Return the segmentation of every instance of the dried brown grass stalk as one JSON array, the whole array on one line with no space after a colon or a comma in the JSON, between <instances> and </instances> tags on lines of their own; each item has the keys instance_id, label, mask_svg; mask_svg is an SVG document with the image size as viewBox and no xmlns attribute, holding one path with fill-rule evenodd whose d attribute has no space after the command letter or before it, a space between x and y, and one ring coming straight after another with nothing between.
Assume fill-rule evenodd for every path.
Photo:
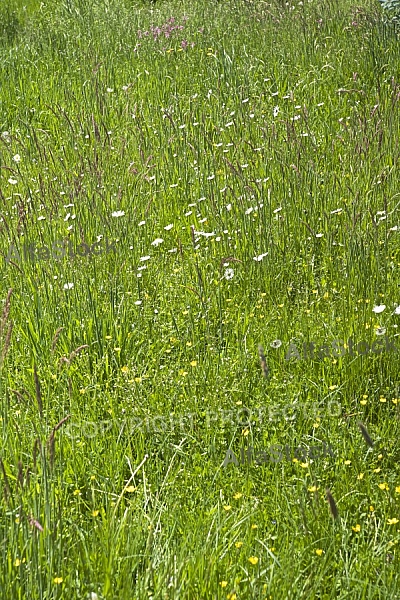
<instances>
[{"instance_id":1,"label":"dried brown grass stalk","mask_svg":"<svg viewBox=\"0 0 400 600\"><path fill-rule=\"evenodd\" d=\"M258 352L259 354L262 371L264 378L267 378L269 373L268 364L267 366L265 355L264 356L264 351L262 345L258 345Z\"/></svg>"},{"instance_id":2,"label":"dried brown grass stalk","mask_svg":"<svg viewBox=\"0 0 400 600\"><path fill-rule=\"evenodd\" d=\"M9 315L10 309L11 301L10 301L13 290L11 287L8 292L3 310L1 319L0 324L0 337L2 336L5 324L6 324Z\"/></svg>"},{"instance_id":3,"label":"dried brown grass stalk","mask_svg":"<svg viewBox=\"0 0 400 600\"><path fill-rule=\"evenodd\" d=\"M359 420L358 425L359 427L364 439L368 446L372 448L374 444L366 428L362 422L360 421Z\"/></svg>"},{"instance_id":4,"label":"dried brown grass stalk","mask_svg":"<svg viewBox=\"0 0 400 600\"><path fill-rule=\"evenodd\" d=\"M71 353L69 357L69 361L70 361L82 350L89 347L87 344L86 344L79 347Z\"/></svg>"},{"instance_id":5,"label":"dried brown grass stalk","mask_svg":"<svg viewBox=\"0 0 400 600\"><path fill-rule=\"evenodd\" d=\"M11 497L11 492L8 479L2 459L0 457L0 467L3 474L4 482L4 493L6 501Z\"/></svg>"},{"instance_id":6,"label":"dried brown grass stalk","mask_svg":"<svg viewBox=\"0 0 400 600\"><path fill-rule=\"evenodd\" d=\"M47 446L49 454L49 458L50 466L52 469L54 465L55 451L55 434L65 423L70 417L70 415L68 415L62 419L56 425L53 429L49 437L47 442Z\"/></svg>"},{"instance_id":7,"label":"dried brown grass stalk","mask_svg":"<svg viewBox=\"0 0 400 600\"><path fill-rule=\"evenodd\" d=\"M4 346L1 353L0 360L0 368L3 364L6 356L11 342L11 336L14 324L13 321L11 321L8 328L5 341Z\"/></svg>"},{"instance_id":8,"label":"dried brown grass stalk","mask_svg":"<svg viewBox=\"0 0 400 600\"><path fill-rule=\"evenodd\" d=\"M56 330L53 340L52 339L51 352L53 353L61 332L64 330L64 327L61 327Z\"/></svg>"},{"instance_id":9,"label":"dried brown grass stalk","mask_svg":"<svg viewBox=\"0 0 400 600\"><path fill-rule=\"evenodd\" d=\"M326 491L326 495L329 506L329 507L331 514L335 520L337 519L339 515L336 503L331 492L329 488L327 488Z\"/></svg>"}]
</instances>

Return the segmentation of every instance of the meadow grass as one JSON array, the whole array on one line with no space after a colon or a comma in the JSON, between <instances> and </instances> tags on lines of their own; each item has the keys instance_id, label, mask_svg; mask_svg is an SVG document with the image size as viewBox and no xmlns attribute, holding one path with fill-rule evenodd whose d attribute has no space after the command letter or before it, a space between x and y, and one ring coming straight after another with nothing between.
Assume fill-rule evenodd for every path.
<instances>
[{"instance_id":1,"label":"meadow grass","mask_svg":"<svg viewBox=\"0 0 400 600\"><path fill-rule=\"evenodd\" d=\"M394 25L385 24L378 1L258 1L135 3L124 0L49 0L42 2L7 0L0 8L0 231L2 317L0 323L1 446L0 597L6 599L179 599L400 599L399 552L400 529L399 354L393 351L302 360L284 358L290 344L355 340L398 339L400 244L398 167L399 157L400 42ZM239 457L241 447L262 450L273 445L309 448L329 443L336 453L305 462L297 459L222 466L229 448ZM262 410L298 404L304 408L288 418L268 419ZM165 415L170 427L134 428L129 423ZM208 417L221 411L251 411L250 422ZM314 403L338 402L341 414L313 413ZM113 250L85 256L84 246L106 241ZM47 251L55 245L73 250L58 257ZM185 413L192 413L190 424L176 425ZM108 423L94 433L86 423Z\"/></svg>"}]
</instances>

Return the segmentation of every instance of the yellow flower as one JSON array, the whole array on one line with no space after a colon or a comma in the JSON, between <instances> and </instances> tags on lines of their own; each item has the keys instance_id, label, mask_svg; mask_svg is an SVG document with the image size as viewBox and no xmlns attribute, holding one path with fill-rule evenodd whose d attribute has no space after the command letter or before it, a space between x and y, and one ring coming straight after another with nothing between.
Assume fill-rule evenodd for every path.
<instances>
[{"instance_id":1,"label":"yellow flower","mask_svg":"<svg viewBox=\"0 0 400 600\"><path fill-rule=\"evenodd\" d=\"M97 517L99 513L99 510L94 510L92 513L92 515L93 517Z\"/></svg>"},{"instance_id":2,"label":"yellow flower","mask_svg":"<svg viewBox=\"0 0 400 600\"><path fill-rule=\"evenodd\" d=\"M112 336L105 336L105 339L110 340L112 339Z\"/></svg>"},{"instance_id":3,"label":"yellow flower","mask_svg":"<svg viewBox=\"0 0 400 600\"><path fill-rule=\"evenodd\" d=\"M377 467L379 468L374 469L375 474L376 473L379 473L381 470L381 468Z\"/></svg>"},{"instance_id":4,"label":"yellow flower","mask_svg":"<svg viewBox=\"0 0 400 600\"><path fill-rule=\"evenodd\" d=\"M115 346L114 351L119 352L121 351L121 348L120 347L116 347Z\"/></svg>"},{"instance_id":5,"label":"yellow flower","mask_svg":"<svg viewBox=\"0 0 400 600\"><path fill-rule=\"evenodd\" d=\"M358 480L362 480L364 477L364 473L360 473L357 478Z\"/></svg>"},{"instance_id":6,"label":"yellow flower","mask_svg":"<svg viewBox=\"0 0 400 600\"><path fill-rule=\"evenodd\" d=\"M334 390L339 386L335 385L331 385L330 387L329 385L329 390Z\"/></svg>"},{"instance_id":7,"label":"yellow flower","mask_svg":"<svg viewBox=\"0 0 400 600\"><path fill-rule=\"evenodd\" d=\"M247 428L243 430L242 433L243 436L246 437L249 435L249 428L248 430Z\"/></svg>"},{"instance_id":8,"label":"yellow flower","mask_svg":"<svg viewBox=\"0 0 400 600\"><path fill-rule=\"evenodd\" d=\"M127 373L129 370L128 366L123 366L121 369L121 370L123 373Z\"/></svg>"},{"instance_id":9,"label":"yellow flower","mask_svg":"<svg viewBox=\"0 0 400 600\"><path fill-rule=\"evenodd\" d=\"M367 404L367 400L362 400L361 399L360 404L364 406L365 405Z\"/></svg>"},{"instance_id":10,"label":"yellow flower","mask_svg":"<svg viewBox=\"0 0 400 600\"><path fill-rule=\"evenodd\" d=\"M359 524L356 524L356 526L351 528L354 530L352 531L359 532L361 528Z\"/></svg>"},{"instance_id":11,"label":"yellow flower","mask_svg":"<svg viewBox=\"0 0 400 600\"><path fill-rule=\"evenodd\" d=\"M315 551L318 556L321 556L323 553L323 549L316 549L316 551Z\"/></svg>"},{"instance_id":12,"label":"yellow flower","mask_svg":"<svg viewBox=\"0 0 400 600\"><path fill-rule=\"evenodd\" d=\"M237 500L241 498L243 495L242 493L238 492L234 494L233 498Z\"/></svg>"},{"instance_id":13,"label":"yellow flower","mask_svg":"<svg viewBox=\"0 0 400 600\"><path fill-rule=\"evenodd\" d=\"M240 542L236 542L235 545L236 548L241 548L243 544L243 542L239 541Z\"/></svg>"},{"instance_id":14,"label":"yellow flower","mask_svg":"<svg viewBox=\"0 0 400 600\"><path fill-rule=\"evenodd\" d=\"M192 346L192 342L188 342L190 341L186 342L186 346L191 347Z\"/></svg>"},{"instance_id":15,"label":"yellow flower","mask_svg":"<svg viewBox=\"0 0 400 600\"><path fill-rule=\"evenodd\" d=\"M395 518L391 518L393 519L388 519L388 524L392 525L393 524L397 524L399 521L399 519Z\"/></svg>"},{"instance_id":16,"label":"yellow flower","mask_svg":"<svg viewBox=\"0 0 400 600\"><path fill-rule=\"evenodd\" d=\"M55 577L53 580L55 584L61 584L63 582L63 578L61 577Z\"/></svg>"},{"instance_id":17,"label":"yellow flower","mask_svg":"<svg viewBox=\"0 0 400 600\"><path fill-rule=\"evenodd\" d=\"M308 468L309 464L310 463L304 462L306 463L300 463L300 466L303 468Z\"/></svg>"},{"instance_id":18,"label":"yellow flower","mask_svg":"<svg viewBox=\"0 0 400 600\"><path fill-rule=\"evenodd\" d=\"M79 489L75 489L77 490L74 490L73 495L77 496L80 495L81 495L81 493Z\"/></svg>"},{"instance_id":19,"label":"yellow flower","mask_svg":"<svg viewBox=\"0 0 400 600\"><path fill-rule=\"evenodd\" d=\"M197 362L198 361L194 360L190 362L190 365L193 367L197 366Z\"/></svg>"},{"instance_id":20,"label":"yellow flower","mask_svg":"<svg viewBox=\"0 0 400 600\"><path fill-rule=\"evenodd\" d=\"M250 557L248 558L250 559L248 559L251 564L255 565L257 564L259 560L258 557L252 556Z\"/></svg>"},{"instance_id":21,"label":"yellow flower","mask_svg":"<svg viewBox=\"0 0 400 600\"><path fill-rule=\"evenodd\" d=\"M400 486L398 486L395 488L395 492L400 494Z\"/></svg>"},{"instance_id":22,"label":"yellow flower","mask_svg":"<svg viewBox=\"0 0 400 600\"><path fill-rule=\"evenodd\" d=\"M224 510L228 511L231 510L232 507L229 505L225 505L223 506Z\"/></svg>"},{"instance_id":23,"label":"yellow flower","mask_svg":"<svg viewBox=\"0 0 400 600\"><path fill-rule=\"evenodd\" d=\"M251 529L253 529L253 530L258 528L258 525L254 524L252 524Z\"/></svg>"},{"instance_id":24,"label":"yellow flower","mask_svg":"<svg viewBox=\"0 0 400 600\"><path fill-rule=\"evenodd\" d=\"M15 568L16 567L19 567L21 563L20 559L17 558L14 563Z\"/></svg>"},{"instance_id":25,"label":"yellow flower","mask_svg":"<svg viewBox=\"0 0 400 600\"><path fill-rule=\"evenodd\" d=\"M136 487L135 487L131 485L126 488L126 492L132 493L133 492L136 490Z\"/></svg>"},{"instance_id":26,"label":"yellow flower","mask_svg":"<svg viewBox=\"0 0 400 600\"><path fill-rule=\"evenodd\" d=\"M224 588L228 585L228 582L226 581L222 581L219 583L223 589Z\"/></svg>"},{"instance_id":27,"label":"yellow flower","mask_svg":"<svg viewBox=\"0 0 400 600\"><path fill-rule=\"evenodd\" d=\"M345 461L344 462L345 465L350 465L351 463L351 461L349 460L347 460Z\"/></svg>"},{"instance_id":28,"label":"yellow flower","mask_svg":"<svg viewBox=\"0 0 400 600\"><path fill-rule=\"evenodd\" d=\"M386 398L382 397L380 397L380 402L385 403L387 401Z\"/></svg>"},{"instance_id":29,"label":"yellow flower","mask_svg":"<svg viewBox=\"0 0 400 600\"><path fill-rule=\"evenodd\" d=\"M370 504L369 510L372 512L374 512L374 507L371 505Z\"/></svg>"},{"instance_id":30,"label":"yellow flower","mask_svg":"<svg viewBox=\"0 0 400 600\"><path fill-rule=\"evenodd\" d=\"M379 484L378 485L381 490L388 490L389 488L387 483L381 483Z\"/></svg>"},{"instance_id":31,"label":"yellow flower","mask_svg":"<svg viewBox=\"0 0 400 600\"><path fill-rule=\"evenodd\" d=\"M399 403L400 399L396 398L394 398L393 397L392 402L396 405Z\"/></svg>"},{"instance_id":32,"label":"yellow flower","mask_svg":"<svg viewBox=\"0 0 400 600\"><path fill-rule=\"evenodd\" d=\"M140 377L135 377L134 380L136 383L140 383L142 380L142 378Z\"/></svg>"},{"instance_id":33,"label":"yellow flower","mask_svg":"<svg viewBox=\"0 0 400 600\"><path fill-rule=\"evenodd\" d=\"M311 492L315 492L320 488L316 486L312 486L308 488L308 491Z\"/></svg>"}]
</instances>

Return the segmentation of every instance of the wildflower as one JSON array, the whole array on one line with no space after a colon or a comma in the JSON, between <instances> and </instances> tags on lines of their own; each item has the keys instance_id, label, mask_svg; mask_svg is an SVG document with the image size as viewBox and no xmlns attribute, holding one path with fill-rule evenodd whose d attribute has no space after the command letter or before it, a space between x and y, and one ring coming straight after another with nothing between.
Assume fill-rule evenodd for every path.
<instances>
[{"instance_id":1,"label":"wildflower","mask_svg":"<svg viewBox=\"0 0 400 600\"><path fill-rule=\"evenodd\" d=\"M170 224L164 227L164 229L168 231L172 229L173 228L173 224Z\"/></svg>"},{"instance_id":2,"label":"wildflower","mask_svg":"<svg viewBox=\"0 0 400 600\"><path fill-rule=\"evenodd\" d=\"M133 303L138 306L142 304L142 301L140 300L138 300Z\"/></svg>"},{"instance_id":3,"label":"wildflower","mask_svg":"<svg viewBox=\"0 0 400 600\"><path fill-rule=\"evenodd\" d=\"M323 554L323 550L321 549L316 549L316 551L315 551L318 556L321 556Z\"/></svg>"},{"instance_id":4,"label":"wildflower","mask_svg":"<svg viewBox=\"0 0 400 600\"><path fill-rule=\"evenodd\" d=\"M393 314L399 315L400 313L400 306L397 306Z\"/></svg>"},{"instance_id":5,"label":"wildflower","mask_svg":"<svg viewBox=\"0 0 400 600\"><path fill-rule=\"evenodd\" d=\"M222 581L218 584L221 585L222 588L225 588L228 584L228 582L226 581Z\"/></svg>"},{"instance_id":6,"label":"wildflower","mask_svg":"<svg viewBox=\"0 0 400 600\"><path fill-rule=\"evenodd\" d=\"M136 489L135 487L131 485L132 486L128 486L126 489L126 492L131 493L133 493Z\"/></svg>"},{"instance_id":7,"label":"wildflower","mask_svg":"<svg viewBox=\"0 0 400 600\"><path fill-rule=\"evenodd\" d=\"M282 344L281 340L277 339L270 343L270 346L275 349L279 348Z\"/></svg>"},{"instance_id":8,"label":"wildflower","mask_svg":"<svg viewBox=\"0 0 400 600\"><path fill-rule=\"evenodd\" d=\"M150 256L148 255L146 256L140 257L140 259L138 260L142 261L146 261L150 259Z\"/></svg>"},{"instance_id":9,"label":"wildflower","mask_svg":"<svg viewBox=\"0 0 400 600\"><path fill-rule=\"evenodd\" d=\"M138 223L138 226L141 226L145 224L147 222L144 221L142 221Z\"/></svg>"},{"instance_id":10,"label":"wildflower","mask_svg":"<svg viewBox=\"0 0 400 600\"><path fill-rule=\"evenodd\" d=\"M257 256L258 257L253 257L253 260L257 261L258 262L259 262L265 257L268 255L268 252L265 253Z\"/></svg>"},{"instance_id":11,"label":"wildflower","mask_svg":"<svg viewBox=\"0 0 400 600\"><path fill-rule=\"evenodd\" d=\"M63 578L61 577L55 577L53 580L54 583L57 584L57 585L62 583L63 582Z\"/></svg>"},{"instance_id":12,"label":"wildflower","mask_svg":"<svg viewBox=\"0 0 400 600\"><path fill-rule=\"evenodd\" d=\"M279 106L275 106L273 110L273 114L274 118L278 115L279 111Z\"/></svg>"},{"instance_id":13,"label":"wildflower","mask_svg":"<svg viewBox=\"0 0 400 600\"><path fill-rule=\"evenodd\" d=\"M378 487L382 490L389 490L388 484L386 483L381 483L377 485L379 486Z\"/></svg>"},{"instance_id":14,"label":"wildflower","mask_svg":"<svg viewBox=\"0 0 400 600\"><path fill-rule=\"evenodd\" d=\"M232 507L229 505L224 505L224 510L229 511L230 511Z\"/></svg>"},{"instance_id":15,"label":"wildflower","mask_svg":"<svg viewBox=\"0 0 400 600\"><path fill-rule=\"evenodd\" d=\"M93 510L92 512L92 516L95 517L97 517L99 513L99 510Z\"/></svg>"},{"instance_id":16,"label":"wildflower","mask_svg":"<svg viewBox=\"0 0 400 600\"><path fill-rule=\"evenodd\" d=\"M13 156L13 158L14 162L19 163L21 160L21 158L19 154L17 154Z\"/></svg>"},{"instance_id":17,"label":"wildflower","mask_svg":"<svg viewBox=\"0 0 400 600\"><path fill-rule=\"evenodd\" d=\"M15 568L16 567L19 567L21 563L20 559L17 558L14 563Z\"/></svg>"},{"instance_id":18,"label":"wildflower","mask_svg":"<svg viewBox=\"0 0 400 600\"><path fill-rule=\"evenodd\" d=\"M75 286L74 285L73 283L65 283L67 284L63 284L65 285L63 286L65 290L70 289L71 289Z\"/></svg>"},{"instance_id":19,"label":"wildflower","mask_svg":"<svg viewBox=\"0 0 400 600\"><path fill-rule=\"evenodd\" d=\"M115 211L112 213L112 217L116 217L117 218L125 215L125 212L123 211Z\"/></svg>"},{"instance_id":20,"label":"wildflower","mask_svg":"<svg viewBox=\"0 0 400 600\"><path fill-rule=\"evenodd\" d=\"M14 185L18 183L18 181L16 179L10 178L9 177L8 182L12 185Z\"/></svg>"},{"instance_id":21,"label":"wildflower","mask_svg":"<svg viewBox=\"0 0 400 600\"><path fill-rule=\"evenodd\" d=\"M239 541L235 543L235 547L239 549L242 547L243 543L244 542Z\"/></svg>"},{"instance_id":22,"label":"wildflower","mask_svg":"<svg viewBox=\"0 0 400 600\"><path fill-rule=\"evenodd\" d=\"M160 238L156 238L151 244L151 245L156 246L160 245L164 240Z\"/></svg>"},{"instance_id":23,"label":"wildflower","mask_svg":"<svg viewBox=\"0 0 400 600\"><path fill-rule=\"evenodd\" d=\"M312 486L308 488L308 491L312 493L317 491L320 488L316 486Z\"/></svg>"},{"instance_id":24,"label":"wildflower","mask_svg":"<svg viewBox=\"0 0 400 600\"><path fill-rule=\"evenodd\" d=\"M361 528L359 524L356 524L355 528L353 525L352 527L353 531L358 532L359 532Z\"/></svg>"},{"instance_id":25,"label":"wildflower","mask_svg":"<svg viewBox=\"0 0 400 600\"><path fill-rule=\"evenodd\" d=\"M374 306L372 310L373 310L374 313L378 314L384 311L386 307L386 305L377 305L379 306Z\"/></svg>"},{"instance_id":26,"label":"wildflower","mask_svg":"<svg viewBox=\"0 0 400 600\"><path fill-rule=\"evenodd\" d=\"M392 525L393 524L397 524L399 521L399 519L395 518L391 518L393 519L388 519L388 524Z\"/></svg>"},{"instance_id":27,"label":"wildflower","mask_svg":"<svg viewBox=\"0 0 400 600\"><path fill-rule=\"evenodd\" d=\"M234 276L234 270L231 268L225 269L224 276L226 280L231 280Z\"/></svg>"},{"instance_id":28,"label":"wildflower","mask_svg":"<svg viewBox=\"0 0 400 600\"><path fill-rule=\"evenodd\" d=\"M197 366L197 362L198 361L194 360L190 362L190 365L193 367Z\"/></svg>"},{"instance_id":29,"label":"wildflower","mask_svg":"<svg viewBox=\"0 0 400 600\"><path fill-rule=\"evenodd\" d=\"M114 91L114 89L113 88L109 88L109 87L105 90L109 93L113 93Z\"/></svg>"},{"instance_id":30,"label":"wildflower","mask_svg":"<svg viewBox=\"0 0 400 600\"><path fill-rule=\"evenodd\" d=\"M386 328L380 327L378 327L375 332L376 335L379 336L384 335L386 332Z\"/></svg>"},{"instance_id":31,"label":"wildflower","mask_svg":"<svg viewBox=\"0 0 400 600\"><path fill-rule=\"evenodd\" d=\"M242 493L238 492L234 494L233 498L237 500L238 499L240 499L243 495Z\"/></svg>"},{"instance_id":32,"label":"wildflower","mask_svg":"<svg viewBox=\"0 0 400 600\"><path fill-rule=\"evenodd\" d=\"M248 558L249 562L253 565L256 565L257 564L259 560L258 557L252 556Z\"/></svg>"},{"instance_id":33,"label":"wildflower","mask_svg":"<svg viewBox=\"0 0 400 600\"><path fill-rule=\"evenodd\" d=\"M362 480L364 477L364 473L359 473L358 477L357 478L358 480Z\"/></svg>"}]
</instances>

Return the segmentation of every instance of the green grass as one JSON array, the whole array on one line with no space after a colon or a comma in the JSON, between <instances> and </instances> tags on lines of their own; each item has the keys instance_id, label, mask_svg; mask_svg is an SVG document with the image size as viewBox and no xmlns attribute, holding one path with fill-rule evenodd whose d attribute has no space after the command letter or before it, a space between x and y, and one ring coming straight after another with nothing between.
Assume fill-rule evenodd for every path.
<instances>
[{"instance_id":1,"label":"green grass","mask_svg":"<svg viewBox=\"0 0 400 600\"><path fill-rule=\"evenodd\" d=\"M0 203L1 298L10 311L1 319L1 436L0 597L6 599L249 600L280 599L394 599L400 597L399 554L400 526L399 355L393 352L298 361L284 359L289 345L350 339L373 343L379 326L393 342L398 339L400 200L398 181L399 154L400 44L394 26L385 23L377 0L328 0L299 3L245 1L138 4L124 0L49 0L45 2L5 2L0 9ZM314 461L222 466L228 450L251 446L260 451L273 445L309 448L327 442L336 453ZM56 258L42 250L63 242L76 252L80 244L94 245L101 237L116 249L96 255ZM250 424L217 416L246 409L251 413ZM166 428L134 427L135 419L153 423L157 416L171 423ZM325 490L331 489L340 517L331 518ZM361 419L375 443L369 450L357 424ZM257 347L263 345L269 375L263 378ZM151 27L183 26L155 39ZM24 245L42 249L38 257L23 256ZM297 402L311 408L283 418ZM329 402L340 403L341 415L328 414ZM281 415L269 421L269 409ZM180 423L191 412L191 424Z\"/></svg>"}]
</instances>

